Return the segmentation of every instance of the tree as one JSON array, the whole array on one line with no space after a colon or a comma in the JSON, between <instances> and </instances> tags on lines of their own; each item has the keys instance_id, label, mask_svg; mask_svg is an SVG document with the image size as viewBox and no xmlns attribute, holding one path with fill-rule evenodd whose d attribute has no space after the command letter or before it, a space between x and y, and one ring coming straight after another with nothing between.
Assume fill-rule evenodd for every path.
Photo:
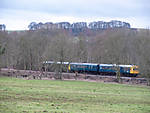
<instances>
[{"instance_id":1,"label":"tree","mask_svg":"<svg viewBox=\"0 0 150 113\"><path fill-rule=\"evenodd\" d=\"M5 49L5 47L2 47L0 44L0 57L3 53L4 55ZM0 69L1 71L1 66Z\"/></svg>"},{"instance_id":2,"label":"tree","mask_svg":"<svg viewBox=\"0 0 150 113\"><path fill-rule=\"evenodd\" d=\"M61 79L62 79L62 72L64 67L63 67L62 63L66 61L68 61L69 58L67 57L69 56L68 49L70 49L69 45L70 39L69 41L69 37L68 37L63 33L61 33L59 34L52 39L49 45L49 50L48 48L49 53L49 57L52 57L50 58L57 62L61 62L60 63L58 66L57 64L55 69L56 73L56 78Z\"/></svg>"},{"instance_id":3,"label":"tree","mask_svg":"<svg viewBox=\"0 0 150 113\"><path fill-rule=\"evenodd\" d=\"M38 28L38 26L36 22L31 22L28 26L29 30L37 30Z\"/></svg>"},{"instance_id":4,"label":"tree","mask_svg":"<svg viewBox=\"0 0 150 113\"><path fill-rule=\"evenodd\" d=\"M73 42L73 60L77 62L87 62L87 56L88 58L87 54L88 56L87 49L87 45L86 38L82 36L78 36L80 37L76 37Z\"/></svg>"},{"instance_id":5,"label":"tree","mask_svg":"<svg viewBox=\"0 0 150 113\"><path fill-rule=\"evenodd\" d=\"M4 24L0 24L0 31L5 31L6 27L6 25Z\"/></svg>"},{"instance_id":6,"label":"tree","mask_svg":"<svg viewBox=\"0 0 150 113\"><path fill-rule=\"evenodd\" d=\"M5 48L0 45L0 55L4 54L5 50Z\"/></svg>"}]
</instances>

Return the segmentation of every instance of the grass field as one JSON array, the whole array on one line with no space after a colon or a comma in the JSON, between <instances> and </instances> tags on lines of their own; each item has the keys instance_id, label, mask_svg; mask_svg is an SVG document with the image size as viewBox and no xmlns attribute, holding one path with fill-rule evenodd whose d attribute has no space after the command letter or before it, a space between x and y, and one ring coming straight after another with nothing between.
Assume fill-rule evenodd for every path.
<instances>
[{"instance_id":1,"label":"grass field","mask_svg":"<svg viewBox=\"0 0 150 113\"><path fill-rule=\"evenodd\" d=\"M14 78L0 77L0 112L5 113L28 112L34 113L35 112L39 112L62 113L150 113L150 87L142 86L133 86L121 84L117 84L99 83L93 82L71 81L63 81L41 80L28 80L18 79Z\"/></svg>"}]
</instances>

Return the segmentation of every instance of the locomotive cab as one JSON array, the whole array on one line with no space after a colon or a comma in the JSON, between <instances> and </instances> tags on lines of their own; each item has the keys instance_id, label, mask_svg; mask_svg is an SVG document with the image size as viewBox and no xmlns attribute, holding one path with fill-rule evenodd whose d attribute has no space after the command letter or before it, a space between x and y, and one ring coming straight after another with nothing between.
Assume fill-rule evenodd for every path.
<instances>
[{"instance_id":1,"label":"locomotive cab","mask_svg":"<svg viewBox=\"0 0 150 113\"><path fill-rule=\"evenodd\" d=\"M134 65L130 68L130 74L134 76L137 76L139 73L138 66Z\"/></svg>"}]
</instances>

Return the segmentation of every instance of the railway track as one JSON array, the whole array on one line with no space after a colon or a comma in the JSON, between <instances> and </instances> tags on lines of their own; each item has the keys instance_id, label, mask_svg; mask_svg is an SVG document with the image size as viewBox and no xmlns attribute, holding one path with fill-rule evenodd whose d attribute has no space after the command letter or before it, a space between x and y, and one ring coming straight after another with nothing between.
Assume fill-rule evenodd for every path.
<instances>
[{"instance_id":1,"label":"railway track","mask_svg":"<svg viewBox=\"0 0 150 113\"><path fill-rule=\"evenodd\" d=\"M40 76L40 79L55 79L56 73L54 72L43 72L39 71L25 70L20 70L4 68L1 68L1 75L4 76L14 77L21 78L38 79L39 79ZM83 73L76 73L78 74L72 73L62 73L62 79L66 80L70 79L71 80L84 80L106 82L117 82L117 77L113 75L114 76L110 75L94 75ZM134 84L147 85L147 81L146 78L132 77L120 77L121 82L127 84Z\"/></svg>"}]
</instances>

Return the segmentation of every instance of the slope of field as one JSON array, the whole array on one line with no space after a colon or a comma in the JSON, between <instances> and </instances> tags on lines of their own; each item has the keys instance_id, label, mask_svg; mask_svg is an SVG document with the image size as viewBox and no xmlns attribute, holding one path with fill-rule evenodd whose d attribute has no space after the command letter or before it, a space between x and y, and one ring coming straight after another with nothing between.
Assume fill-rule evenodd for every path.
<instances>
[{"instance_id":1,"label":"slope of field","mask_svg":"<svg viewBox=\"0 0 150 113\"><path fill-rule=\"evenodd\" d=\"M0 112L4 113L17 112L39 112L62 113L80 113L84 112L89 113L141 113L150 113L150 88L145 86L132 86L120 84L109 84L92 82L70 81L62 81L40 80L28 80L18 79L14 78L0 77Z\"/></svg>"}]
</instances>

